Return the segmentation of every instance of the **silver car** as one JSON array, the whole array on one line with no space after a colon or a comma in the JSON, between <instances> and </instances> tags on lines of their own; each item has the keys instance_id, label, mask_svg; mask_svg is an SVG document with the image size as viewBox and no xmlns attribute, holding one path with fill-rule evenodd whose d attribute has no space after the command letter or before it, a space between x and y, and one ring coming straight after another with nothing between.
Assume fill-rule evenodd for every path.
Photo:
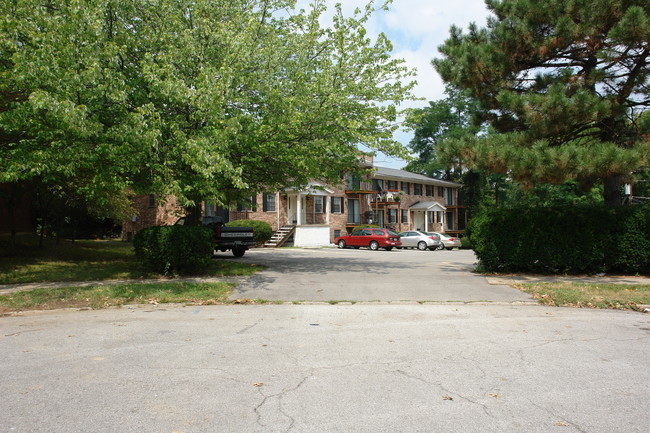
<instances>
[{"instance_id":1,"label":"silver car","mask_svg":"<svg viewBox=\"0 0 650 433\"><path fill-rule=\"evenodd\" d=\"M441 245L440 237L436 234L427 234L417 231L406 231L399 233L402 243L402 248L416 248L423 251L427 249L432 250L440 249Z\"/></svg>"},{"instance_id":2,"label":"silver car","mask_svg":"<svg viewBox=\"0 0 650 433\"><path fill-rule=\"evenodd\" d=\"M446 249L450 250L455 247L461 248L462 243L459 237L453 236L447 234L434 232L432 233L427 233L430 235L439 235L441 242L441 246L437 249L442 249L446 248Z\"/></svg>"}]
</instances>

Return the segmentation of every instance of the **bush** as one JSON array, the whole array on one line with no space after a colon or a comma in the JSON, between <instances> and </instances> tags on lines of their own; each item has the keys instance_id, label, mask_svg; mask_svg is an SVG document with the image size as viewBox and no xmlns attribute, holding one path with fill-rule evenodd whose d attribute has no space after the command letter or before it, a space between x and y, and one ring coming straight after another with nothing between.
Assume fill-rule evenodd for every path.
<instances>
[{"instance_id":1,"label":"bush","mask_svg":"<svg viewBox=\"0 0 650 433\"><path fill-rule=\"evenodd\" d=\"M266 222L257 220L236 220L226 223L226 226L231 227L253 227L255 235L254 240L259 244L263 244L272 238L273 231L271 225Z\"/></svg>"},{"instance_id":2,"label":"bush","mask_svg":"<svg viewBox=\"0 0 650 433\"><path fill-rule=\"evenodd\" d=\"M199 272L207 268L211 262L214 249L213 230L203 227L196 227L176 225L172 226L159 226L147 228L138 232L134 239L134 246L136 258L142 262L149 268L155 272L166 275L181 274L189 274Z\"/></svg>"},{"instance_id":3,"label":"bush","mask_svg":"<svg viewBox=\"0 0 650 433\"><path fill-rule=\"evenodd\" d=\"M473 249L472 243L469 237L465 236L465 237L460 238L461 242L461 246L460 249Z\"/></svg>"},{"instance_id":4,"label":"bush","mask_svg":"<svg viewBox=\"0 0 650 433\"><path fill-rule=\"evenodd\" d=\"M364 224L366 225L361 225L354 227L352 231L355 231L360 229L371 228L380 228L380 226L372 224Z\"/></svg>"},{"instance_id":5,"label":"bush","mask_svg":"<svg viewBox=\"0 0 650 433\"><path fill-rule=\"evenodd\" d=\"M578 273L614 272L633 273L647 273L650 260L650 206L624 207L587 206L578 207L509 209L493 209L479 213L468 223L468 234L483 269L495 272Z\"/></svg>"},{"instance_id":6,"label":"bush","mask_svg":"<svg viewBox=\"0 0 650 433\"><path fill-rule=\"evenodd\" d=\"M612 266L615 271L650 274L650 206L628 208L630 212L625 212L620 221L621 232L617 236L615 247L613 251L617 253L612 258Z\"/></svg>"}]
</instances>

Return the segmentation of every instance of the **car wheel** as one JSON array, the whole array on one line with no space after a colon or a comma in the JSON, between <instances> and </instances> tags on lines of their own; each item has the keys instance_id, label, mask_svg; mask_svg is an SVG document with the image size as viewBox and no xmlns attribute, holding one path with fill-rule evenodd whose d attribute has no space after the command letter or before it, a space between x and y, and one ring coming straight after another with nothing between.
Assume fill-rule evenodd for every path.
<instances>
[{"instance_id":1,"label":"car wheel","mask_svg":"<svg viewBox=\"0 0 650 433\"><path fill-rule=\"evenodd\" d=\"M417 245L417 248L421 251L423 251L427 249L427 246L425 242L424 241L420 241Z\"/></svg>"},{"instance_id":2,"label":"car wheel","mask_svg":"<svg viewBox=\"0 0 650 433\"><path fill-rule=\"evenodd\" d=\"M390 251L394 248L392 247L386 247L385 249L386 251Z\"/></svg>"},{"instance_id":3,"label":"car wheel","mask_svg":"<svg viewBox=\"0 0 650 433\"><path fill-rule=\"evenodd\" d=\"M444 244L440 244L437 248L437 250L443 250L444 248Z\"/></svg>"},{"instance_id":4,"label":"car wheel","mask_svg":"<svg viewBox=\"0 0 650 433\"><path fill-rule=\"evenodd\" d=\"M377 250L379 249L379 245L376 241L372 241L369 245L369 248L372 250Z\"/></svg>"},{"instance_id":5,"label":"car wheel","mask_svg":"<svg viewBox=\"0 0 650 433\"><path fill-rule=\"evenodd\" d=\"M232 251L233 255L236 257L240 257L244 256L246 249L244 248L234 248Z\"/></svg>"},{"instance_id":6,"label":"car wheel","mask_svg":"<svg viewBox=\"0 0 650 433\"><path fill-rule=\"evenodd\" d=\"M343 240L339 240L338 244L338 248L341 248L342 249L346 247L346 242Z\"/></svg>"}]
</instances>

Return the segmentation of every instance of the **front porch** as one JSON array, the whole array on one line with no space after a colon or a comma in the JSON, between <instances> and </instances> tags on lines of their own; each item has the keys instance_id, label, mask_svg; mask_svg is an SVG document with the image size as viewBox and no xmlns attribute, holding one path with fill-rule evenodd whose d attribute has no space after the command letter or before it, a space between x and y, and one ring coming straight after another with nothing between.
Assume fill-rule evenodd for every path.
<instances>
[{"instance_id":1,"label":"front porch","mask_svg":"<svg viewBox=\"0 0 650 433\"><path fill-rule=\"evenodd\" d=\"M436 201L429 202L420 202L413 205L408 209L412 213L413 229L423 232L440 232L444 233L446 228L445 221L445 215L447 208Z\"/></svg>"},{"instance_id":2,"label":"front porch","mask_svg":"<svg viewBox=\"0 0 650 433\"><path fill-rule=\"evenodd\" d=\"M295 226L293 246L308 247L317 247L331 245L330 230L331 209L329 204L330 198L334 191L320 184L313 182L303 189L287 188L281 198L281 205L285 211L287 225Z\"/></svg>"}]
</instances>

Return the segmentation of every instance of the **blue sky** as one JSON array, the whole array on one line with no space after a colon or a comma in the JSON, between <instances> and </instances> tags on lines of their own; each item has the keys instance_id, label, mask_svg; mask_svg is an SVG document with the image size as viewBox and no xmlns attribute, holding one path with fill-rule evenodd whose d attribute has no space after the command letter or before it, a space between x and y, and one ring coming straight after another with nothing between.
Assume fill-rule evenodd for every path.
<instances>
[{"instance_id":1,"label":"blue sky","mask_svg":"<svg viewBox=\"0 0 650 433\"><path fill-rule=\"evenodd\" d=\"M378 11L367 25L368 35L373 36L383 31L394 45L393 57L405 60L407 66L417 69L417 86L415 90L416 95L425 99L404 106L412 108L426 106L428 101L442 99L444 95L444 86L440 78L431 65L431 59L439 55L437 49L449 35L449 28L454 24L464 29L473 21L481 27L485 26L488 13L483 0L394 0L387 11ZM345 15L351 15L357 7L363 9L368 0L324 0L329 10L333 10L334 6L337 2L341 3ZM402 168L405 163L379 154L375 159L377 165L392 168ZM412 137L412 132L399 132L394 137L406 146ZM306 8L313 0L298 0L299 7ZM382 0L374 2L380 6Z\"/></svg>"}]
</instances>

